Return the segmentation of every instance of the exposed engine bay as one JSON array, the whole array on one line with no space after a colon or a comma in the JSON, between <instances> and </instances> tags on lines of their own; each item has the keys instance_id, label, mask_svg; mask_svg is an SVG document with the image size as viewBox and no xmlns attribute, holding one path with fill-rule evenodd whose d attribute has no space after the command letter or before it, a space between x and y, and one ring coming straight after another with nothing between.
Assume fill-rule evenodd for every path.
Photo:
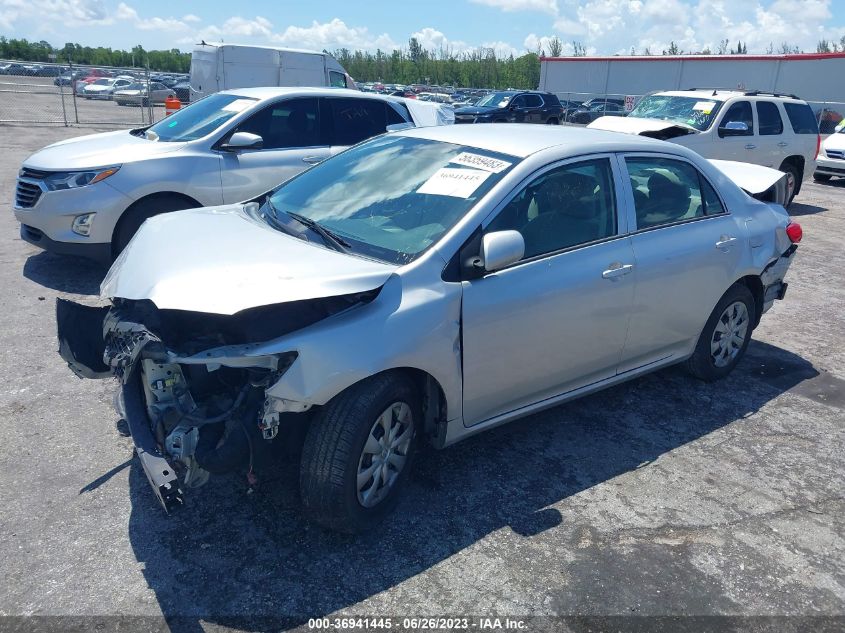
<instances>
[{"instance_id":1,"label":"exposed engine bay","mask_svg":"<svg viewBox=\"0 0 845 633\"><path fill-rule=\"evenodd\" d=\"M256 481L255 471L267 458L269 446L292 415L299 419L312 407L269 396L265 391L279 381L298 356L296 349L270 355L249 355L256 346L373 300L379 289L373 291L252 308L230 315L159 309L149 300L114 300L111 307L91 307L57 299L57 319L60 353L77 375L88 378L117 377L122 383L120 414L127 421L140 461L163 507L168 511L184 502L182 488L196 488L207 482L211 474L221 474L245 467L250 484Z\"/></svg>"}]
</instances>

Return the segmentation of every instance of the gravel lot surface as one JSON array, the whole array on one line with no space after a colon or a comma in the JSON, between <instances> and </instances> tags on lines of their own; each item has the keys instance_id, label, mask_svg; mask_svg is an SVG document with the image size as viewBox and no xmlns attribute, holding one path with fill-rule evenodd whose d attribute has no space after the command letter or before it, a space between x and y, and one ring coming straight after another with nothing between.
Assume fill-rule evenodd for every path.
<instances>
[{"instance_id":1,"label":"gravel lot surface","mask_svg":"<svg viewBox=\"0 0 845 633\"><path fill-rule=\"evenodd\" d=\"M104 269L84 261L48 255L21 241L11 208L17 169L30 152L62 138L91 133L91 129L0 127L3 151L0 157L0 375L0 615L164 615L187 631L215 626L262 630L261 616L290 618L287 624L305 624L309 617L341 613L362 615L507 614L636 615L845 615L845 277L840 266L845 242L845 179L825 185L806 183L792 212L806 233L789 275L789 293L764 318L744 360L728 379L709 386L671 368L478 436L444 451L424 453L399 511L376 532L353 538L325 532L300 519L296 460L289 453L255 494L248 494L244 476L215 477L206 487L189 493L187 506L171 518L163 515L127 440L115 431L114 382L77 380L56 353L54 306L57 296L95 304Z\"/></svg>"}]
</instances>

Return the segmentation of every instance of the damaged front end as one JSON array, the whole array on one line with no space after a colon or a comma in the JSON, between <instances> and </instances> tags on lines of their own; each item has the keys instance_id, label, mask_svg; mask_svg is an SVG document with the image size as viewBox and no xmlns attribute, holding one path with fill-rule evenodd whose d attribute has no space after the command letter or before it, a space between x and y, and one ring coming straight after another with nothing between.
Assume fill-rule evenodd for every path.
<instances>
[{"instance_id":1,"label":"damaged front end","mask_svg":"<svg viewBox=\"0 0 845 633\"><path fill-rule=\"evenodd\" d=\"M310 405L282 400L265 392L277 383L298 357L298 351L282 349L277 353L256 353L260 344L372 300L378 290L349 295L319 298L248 309L232 315L226 315L157 308L150 300L115 299L111 307L89 307L58 298L57 303L57 325L60 354L77 376L88 378L117 377L121 383L121 415L127 421L137 455L156 495L167 513L183 503L183 489L204 485L211 474L225 473L244 467L252 484L255 471L267 459L270 444L289 419L309 411Z\"/></svg>"}]
</instances>

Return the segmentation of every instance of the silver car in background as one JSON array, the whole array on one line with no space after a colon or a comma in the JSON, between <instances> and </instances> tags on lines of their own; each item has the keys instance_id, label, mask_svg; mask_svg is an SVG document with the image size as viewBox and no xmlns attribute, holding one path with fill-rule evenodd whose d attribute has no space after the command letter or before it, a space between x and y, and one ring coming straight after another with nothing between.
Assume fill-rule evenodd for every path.
<instances>
[{"instance_id":1,"label":"silver car in background","mask_svg":"<svg viewBox=\"0 0 845 633\"><path fill-rule=\"evenodd\" d=\"M782 206L753 199L732 182L728 163L718 167L678 144L602 131L514 124L507 126L449 126L400 131L369 140L295 177L258 201L163 215L147 222L113 265L100 290L112 305L95 309L59 299L57 318L61 354L78 376L121 378L124 410L141 462L159 500L167 510L183 502L182 488L199 486L213 474L242 467L255 475L269 441L294 442L296 428L307 428L299 478L305 510L319 523L344 532L368 529L395 504L420 441L441 448L497 425L672 364L685 363L693 375L708 382L728 375L742 357L760 317L787 291L784 278L802 235Z\"/></svg>"},{"instance_id":2,"label":"silver car in background","mask_svg":"<svg viewBox=\"0 0 845 633\"><path fill-rule=\"evenodd\" d=\"M148 127L97 134L62 141L42 149L25 160L19 173L14 207L24 240L50 251L108 261L125 247L140 225L149 217L174 210L240 202L265 192L316 163L367 138L384 133L387 127L442 124L453 122L453 115L441 106L332 88L253 88L216 93Z\"/></svg>"}]
</instances>

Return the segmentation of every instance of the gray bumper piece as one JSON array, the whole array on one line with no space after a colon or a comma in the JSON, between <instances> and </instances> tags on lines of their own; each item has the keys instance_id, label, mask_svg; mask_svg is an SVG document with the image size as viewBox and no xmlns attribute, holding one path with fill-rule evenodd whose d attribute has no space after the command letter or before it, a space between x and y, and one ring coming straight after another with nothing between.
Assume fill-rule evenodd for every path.
<instances>
[{"instance_id":1,"label":"gray bumper piece","mask_svg":"<svg viewBox=\"0 0 845 633\"><path fill-rule=\"evenodd\" d=\"M183 492L173 467L161 454L147 422L147 414L142 398L142 388L140 382L140 371L137 363L130 369L131 373L122 388L125 415L138 457L153 490L165 511L169 513L184 503Z\"/></svg>"}]
</instances>

